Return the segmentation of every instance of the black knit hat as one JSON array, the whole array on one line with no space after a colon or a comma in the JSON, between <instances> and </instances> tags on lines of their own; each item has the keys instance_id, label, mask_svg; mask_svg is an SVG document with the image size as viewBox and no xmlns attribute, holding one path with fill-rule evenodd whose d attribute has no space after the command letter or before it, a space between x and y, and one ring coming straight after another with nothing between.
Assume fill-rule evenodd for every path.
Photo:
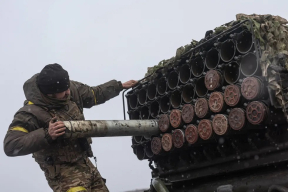
<instances>
[{"instance_id":1,"label":"black knit hat","mask_svg":"<svg viewBox=\"0 0 288 192\"><path fill-rule=\"evenodd\" d=\"M45 94L50 94L59 93L67 90L70 86L70 82L68 72L62 68L62 66L56 63L54 64L49 64L44 67L40 73L37 78L37 84L41 92Z\"/></svg>"}]
</instances>

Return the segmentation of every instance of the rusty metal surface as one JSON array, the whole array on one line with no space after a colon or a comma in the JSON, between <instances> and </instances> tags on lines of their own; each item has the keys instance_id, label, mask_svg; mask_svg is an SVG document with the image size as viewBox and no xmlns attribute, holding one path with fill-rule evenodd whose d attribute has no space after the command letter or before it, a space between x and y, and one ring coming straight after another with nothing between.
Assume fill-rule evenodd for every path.
<instances>
[{"instance_id":1,"label":"rusty metal surface","mask_svg":"<svg viewBox=\"0 0 288 192\"><path fill-rule=\"evenodd\" d=\"M208 90L213 90L219 87L220 86L221 86L222 81L222 77L220 73L218 71L214 70L210 70L206 73L205 78L205 85Z\"/></svg>"},{"instance_id":2,"label":"rusty metal surface","mask_svg":"<svg viewBox=\"0 0 288 192\"><path fill-rule=\"evenodd\" d=\"M152 138L151 143L151 149L153 153L153 154L158 155L161 151L162 149L161 138L157 137L153 137L155 138Z\"/></svg>"},{"instance_id":3,"label":"rusty metal surface","mask_svg":"<svg viewBox=\"0 0 288 192\"><path fill-rule=\"evenodd\" d=\"M220 92L214 92L210 95L209 100L209 106L210 110L216 113L217 113L223 110L225 104L224 101L223 94Z\"/></svg>"},{"instance_id":4,"label":"rusty metal surface","mask_svg":"<svg viewBox=\"0 0 288 192\"><path fill-rule=\"evenodd\" d=\"M257 78L253 77L248 77L244 79L241 85L241 92L244 98L251 100L256 99L259 95L261 91L261 84L259 80Z\"/></svg>"},{"instance_id":5,"label":"rusty metal surface","mask_svg":"<svg viewBox=\"0 0 288 192\"><path fill-rule=\"evenodd\" d=\"M251 124L258 125L262 123L265 119L267 116L267 107L262 102L256 101L252 101L254 102L249 103L246 109L246 115L247 119Z\"/></svg>"},{"instance_id":6,"label":"rusty metal surface","mask_svg":"<svg viewBox=\"0 0 288 192\"><path fill-rule=\"evenodd\" d=\"M64 135L65 138L69 138L74 137L72 138L94 137L99 137L122 136L148 136L155 135L159 134L158 121L156 120L83 120L81 121L63 121L66 128L66 132Z\"/></svg>"},{"instance_id":7,"label":"rusty metal surface","mask_svg":"<svg viewBox=\"0 0 288 192\"><path fill-rule=\"evenodd\" d=\"M181 111L177 109L173 109L170 114L170 120L172 127L177 128L181 125L181 120L182 122L181 115Z\"/></svg>"},{"instance_id":8,"label":"rusty metal surface","mask_svg":"<svg viewBox=\"0 0 288 192\"><path fill-rule=\"evenodd\" d=\"M198 133L200 137L204 140L207 140L211 138L213 130L212 126L212 122L210 120L204 119L200 121L198 125Z\"/></svg>"},{"instance_id":9,"label":"rusty metal surface","mask_svg":"<svg viewBox=\"0 0 288 192\"><path fill-rule=\"evenodd\" d=\"M197 142L198 138L198 131L196 126L191 124L187 126L185 130L185 136L186 140L189 144L193 144Z\"/></svg>"},{"instance_id":10,"label":"rusty metal surface","mask_svg":"<svg viewBox=\"0 0 288 192\"><path fill-rule=\"evenodd\" d=\"M229 124L228 126L228 117L227 119L226 115L220 114L216 114L213 119L212 123L214 132L218 135L223 135L227 132L228 128Z\"/></svg>"},{"instance_id":11,"label":"rusty metal surface","mask_svg":"<svg viewBox=\"0 0 288 192\"><path fill-rule=\"evenodd\" d=\"M192 104L185 104L182 109L182 118L185 123L189 123L193 121L195 115L194 110L194 108Z\"/></svg>"},{"instance_id":12,"label":"rusty metal surface","mask_svg":"<svg viewBox=\"0 0 288 192\"><path fill-rule=\"evenodd\" d=\"M244 126L246 122L245 113L245 111L243 109L239 108L235 108L231 110L228 117L228 122L231 128L235 130L241 130Z\"/></svg>"},{"instance_id":13,"label":"rusty metal surface","mask_svg":"<svg viewBox=\"0 0 288 192\"><path fill-rule=\"evenodd\" d=\"M202 118L206 116L209 110L208 103L208 102L205 98L201 98L197 100L195 104L195 111L196 115L200 118Z\"/></svg>"},{"instance_id":14,"label":"rusty metal surface","mask_svg":"<svg viewBox=\"0 0 288 192\"><path fill-rule=\"evenodd\" d=\"M170 126L169 115L165 114L161 114L163 115L160 115L159 120L158 122L160 131L165 132L169 129Z\"/></svg>"},{"instance_id":15,"label":"rusty metal surface","mask_svg":"<svg viewBox=\"0 0 288 192\"><path fill-rule=\"evenodd\" d=\"M241 94L239 86L235 85L229 85L225 88L224 95L224 99L227 105L231 106L235 106L239 103L241 96Z\"/></svg>"},{"instance_id":16,"label":"rusty metal surface","mask_svg":"<svg viewBox=\"0 0 288 192\"><path fill-rule=\"evenodd\" d=\"M168 151L167 152L171 150L173 146L173 142L172 135L169 133L165 133L162 137L161 141L162 145L162 149L163 147L164 151Z\"/></svg>"},{"instance_id":17,"label":"rusty metal surface","mask_svg":"<svg viewBox=\"0 0 288 192\"><path fill-rule=\"evenodd\" d=\"M184 144L185 140L185 136L184 132L180 129L177 129L173 131L172 135L173 143L176 148L181 148Z\"/></svg>"}]
</instances>

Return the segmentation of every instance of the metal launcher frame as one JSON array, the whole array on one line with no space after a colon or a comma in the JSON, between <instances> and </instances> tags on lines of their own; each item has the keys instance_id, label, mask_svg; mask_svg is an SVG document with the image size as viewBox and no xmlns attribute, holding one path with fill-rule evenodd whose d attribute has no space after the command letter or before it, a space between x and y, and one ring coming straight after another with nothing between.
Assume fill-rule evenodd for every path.
<instances>
[{"instance_id":1,"label":"metal launcher frame","mask_svg":"<svg viewBox=\"0 0 288 192\"><path fill-rule=\"evenodd\" d=\"M262 75L260 63L261 51L258 41L253 34L253 30L249 31L247 25L252 29L252 23L249 19L236 24L227 30L217 35L206 37L201 44L183 54L180 59L176 60L173 67L160 68L152 77L148 77L137 86L126 94L129 118L134 120L139 119L157 119L161 133L152 137L134 136L132 140L133 151L139 160L148 159L152 170L152 178L160 179L165 185L169 191L191 191L195 192L222 191L244 192L249 191L266 191L274 185L288 186L288 145L287 122L281 109L275 105L273 96L267 87L267 80ZM223 184L230 189L223 190Z\"/></svg>"}]
</instances>

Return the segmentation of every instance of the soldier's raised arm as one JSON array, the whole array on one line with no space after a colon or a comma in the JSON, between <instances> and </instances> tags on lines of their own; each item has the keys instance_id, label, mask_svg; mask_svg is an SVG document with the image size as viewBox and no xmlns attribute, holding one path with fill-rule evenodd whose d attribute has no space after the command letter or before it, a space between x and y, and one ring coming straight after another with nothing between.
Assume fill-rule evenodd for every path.
<instances>
[{"instance_id":1,"label":"soldier's raised arm","mask_svg":"<svg viewBox=\"0 0 288 192\"><path fill-rule=\"evenodd\" d=\"M83 107L86 108L91 108L92 106L104 103L114 97L118 95L123 89L127 89L137 84L137 81L133 80L128 81L124 83L121 83L121 81L112 80L97 86L92 86L92 87L82 83L75 81L71 81L71 83L75 85L76 88L83 103ZM72 89L72 93L73 95L73 91Z\"/></svg>"},{"instance_id":2,"label":"soldier's raised arm","mask_svg":"<svg viewBox=\"0 0 288 192\"><path fill-rule=\"evenodd\" d=\"M9 127L8 131L6 134L4 141L4 150L6 155L9 156L17 156L26 155L40 150L45 148L49 146L47 139L45 139L45 132L44 128L39 128L39 126L35 117L31 114L24 112L20 112L16 113L12 122Z\"/></svg>"}]
</instances>

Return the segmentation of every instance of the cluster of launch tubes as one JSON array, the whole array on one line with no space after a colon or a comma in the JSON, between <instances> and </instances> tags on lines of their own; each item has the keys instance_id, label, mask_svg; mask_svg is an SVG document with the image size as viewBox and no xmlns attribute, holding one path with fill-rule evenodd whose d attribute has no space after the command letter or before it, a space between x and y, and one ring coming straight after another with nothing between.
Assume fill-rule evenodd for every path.
<instances>
[{"instance_id":1,"label":"cluster of launch tubes","mask_svg":"<svg viewBox=\"0 0 288 192\"><path fill-rule=\"evenodd\" d=\"M258 56L255 51L255 47L252 35L247 29L236 33L231 33L228 38L221 42L214 42L212 46L192 55L189 59L170 70L158 75L156 79L145 83L127 94L127 98L129 109L128 111L130 119L158 119L159 128L162 134L149 138L145 138L141 136L137 136L133 137L134 152L139 159L151 158L178 149L194 146L205 145L205 143L218 142L220 138L228 136L243 134L250 130L256 129L259 130L267 128L267 125L276 126L285 121L285 117L276 111L278 110L272 110L270 106L266 80L263 78Z\"/></svg>"}]
</instances>

